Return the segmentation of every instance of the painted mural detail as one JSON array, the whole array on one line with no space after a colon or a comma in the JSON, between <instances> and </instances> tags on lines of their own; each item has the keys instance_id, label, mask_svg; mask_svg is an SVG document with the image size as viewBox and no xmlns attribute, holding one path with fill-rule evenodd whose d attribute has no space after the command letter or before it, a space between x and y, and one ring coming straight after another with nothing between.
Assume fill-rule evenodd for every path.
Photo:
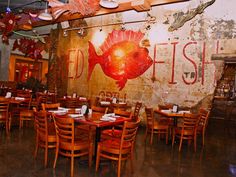
<instances>
[{"instance_id":1,"label":"painted mural detail","mask_svg":"<svg viewBox=\"0 0 236 177\"><path fill-rule=\"evenodd\" d=\"M158 70L162 67L166 65L170 65L169 71L167 75L168 76L169 74L169 84L173 85L178 83L176 80L176 74L181 74L183 83L187 85L192 85L200 81L202 86L206 83L205 78L205 71L207 70L207 66L213 66L213 70L214 70L212 73L214 77L214 82L216 82L216 75L215 77L216 68L213 61L207 61L206 57L206 53L207 47L206 42L189 41L189 42L182 44L178 42L166 43L159 43L155 44L154 49L153 65L152 78L151 78L153 82L161 80L158 74ZM178 69L176 65L180 63L179 59L184 60L184 65L188 65L189 70L185 70L185 67L182 68L182 73L177 73L176 69ZM166 58L159 58L161 57L156 55L161 52L163 50L168 50L166 49L170 49L170 59ZM214 51L211 52L218 54L219 50L219 41L216 41L215 44L210 44L215 46ZM177 51L180 51L178 50L182 50L182 56L181 58L177 58ZM195 55L189 53L191 50L192 52L194 47L196 49L195 53L200 56L193 56ZM197 47L199 47L199 51L197 51Z\"/></svg>"},{"instance_id":2,"label":"painted mural detail","mask_svg":"<svg viewBox=\"0 0 236 177\"><path fill-rule=\"evenodd\" d=\"M140 32L136 32L131 30L113 30L108 36L104 42L100 47L103 53L104 54L98 56L93 45L90 41L89 44L89 62L88 75L88 79L90 79L93 70L96 64L100 64L103 71L107 76L112 78L117 81L116 83L118 84L119 90L123 89L128 79L132 79L136 78L141 75L153 64L153 61L149 54L148 48L140 47L139 44L144 36L144 33Z\"/></svg>"},{"instance_id":3,"label":"painted mural detail","mask_svg":"<svg viewBox=\"0 0 236 177\"><path fill-rule=\"evenodd\" d=\"M190 10L189 11L185 13L181 11L182 12L175 13L174 16L175 20L174 21L168 29L169 32L172 32L178 29L183 26L186 22L194 18L196 15L201 14L202 14L205 9L209 6L213 4L215 1L216 0L212 0L210 1L209 1L205 3L200 4L197 8Z\"/></svg>"}]
</instances>

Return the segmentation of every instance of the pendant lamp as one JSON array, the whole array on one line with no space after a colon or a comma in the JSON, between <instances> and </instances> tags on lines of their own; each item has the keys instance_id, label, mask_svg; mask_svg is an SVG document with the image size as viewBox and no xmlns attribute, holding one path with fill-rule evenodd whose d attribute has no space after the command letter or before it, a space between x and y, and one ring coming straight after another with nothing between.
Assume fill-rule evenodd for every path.
<instances>
[{"instance_id":1,"label":"pendant lamp","mask_svg":"<svg viewBox=\"0 0 236 177\"><path fill-rule=\"evenodd\" d=\"M113 0L100 0L100 6L102 6L102 7L111 9L112 8L117 8L119 4L118 3L117 1Z\"/></svg>"},{"instance_id":2,"label":"pendant lamp","mask_svg":"<svg viewBox=\"0 0 236 177\"><path fill-rule=\"evenodd\" d=\"M48 1L45 2L46 6L45 11L39 14L38 18L42 20L49 21L53 20L53 19L52 15L48 12Z\"/></svg>"}]
</instances>

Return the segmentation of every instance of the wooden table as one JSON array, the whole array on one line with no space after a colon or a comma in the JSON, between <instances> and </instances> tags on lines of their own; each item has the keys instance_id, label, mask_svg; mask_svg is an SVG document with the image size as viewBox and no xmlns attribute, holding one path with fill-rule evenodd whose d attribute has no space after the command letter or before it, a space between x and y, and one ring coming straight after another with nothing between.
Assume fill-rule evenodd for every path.
<instances>
[{"instance_id":1,"label":"wooden table","mask_svg":"<svg viewBox=\"0 0 236 177\"><path fill-rule=\"evenodd\" d=\"M190 111L180 111L176 113L174 112L171 111L173 110L167 110L155 109L154 112L158 114L162 115L166 117L173 118L174 120L174 126L177 126L177 119L183 117L184 113L190 113Z\"/></svg>"},{"instance_id":2,"label":"wooden table","mask_svg":"<svg viewBox=\"0 0 236 177\"><path fill-rule=\"evenodd\" d=\"M125 121L129 121L131 119L124 117L115 118L117 119L114 121L104 121L100 120L104 114L103 113L99 113L95 112L94 113L83 116L84 117L73 118L77 123L87 125L94 126L96 127L95 142L95 157L96 159L96 154L98 142L100 142L101 134L101 129L105 127L108 127L121 124L125 122ZM62 117L67 116L65 117L70 117L70 116L69 112L68 114L62 116Z\"/></svg>"}]
</instances>

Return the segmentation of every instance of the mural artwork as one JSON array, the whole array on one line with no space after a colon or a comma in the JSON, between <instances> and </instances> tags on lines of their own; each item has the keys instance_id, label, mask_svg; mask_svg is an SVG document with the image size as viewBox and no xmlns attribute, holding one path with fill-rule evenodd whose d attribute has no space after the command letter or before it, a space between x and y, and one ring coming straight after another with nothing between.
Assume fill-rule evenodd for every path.
<instances>
[{"instance_id":1,"label":"mural artwork","mask_svg":"<svg viewBox=\"0 0 236 177\"><path fill-rule=\"evenodd\" d=\"M113 30L108 36L105 41L100 47L103 53L104 54L98 56L93 45L90 41L89 44L89 60L88 79L90 79L93 70L96 64L100 64L103 71L107 76L112 78L117 81L116 83L118 84L119 90L123 89L128 79L132 79L136 78L141 75L153 64L153 61L149 54L148 48L140 47L139 44L144 35L142 32L137 32L129 30L123 31L125 30Z\"/></svg>"}]
</instances>

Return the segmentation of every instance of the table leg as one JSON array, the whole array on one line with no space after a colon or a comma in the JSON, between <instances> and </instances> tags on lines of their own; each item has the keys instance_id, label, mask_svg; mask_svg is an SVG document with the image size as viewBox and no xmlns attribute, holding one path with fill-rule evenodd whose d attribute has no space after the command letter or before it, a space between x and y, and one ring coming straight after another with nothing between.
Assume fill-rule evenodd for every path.
<instances>
[{"instance_id":1,"label":"table leg","mask_svg":"<svg viewBox=\"0 0 236 177\"><path fill-rule=\"evenodd\" d=\"M98 142L100 142L101 134L101 128L100 127L96 127L95 141L95 148L94 159L96 163L97 150Z\"/></svg>"}]
</instances>

